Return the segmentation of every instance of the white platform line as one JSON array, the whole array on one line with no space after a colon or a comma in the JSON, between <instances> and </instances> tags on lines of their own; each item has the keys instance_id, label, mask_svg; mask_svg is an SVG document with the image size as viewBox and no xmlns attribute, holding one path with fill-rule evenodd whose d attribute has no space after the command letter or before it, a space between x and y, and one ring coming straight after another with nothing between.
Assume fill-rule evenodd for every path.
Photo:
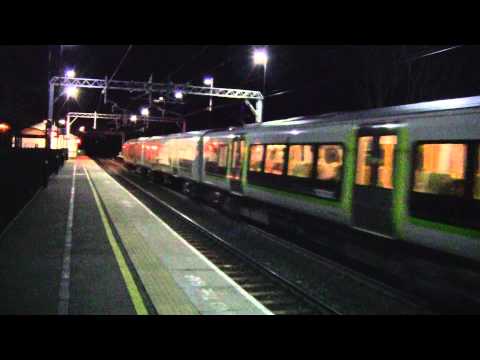
<instances>
[{"instance_id":1,"label":"white platform line","mask_svg":"<svg viewBox=\"0 0 480 360\"><path fill-rule=\"evenodd\" d=\"M69 306L70 294L69 290L70 286L71 258L72 238L73 219L74 211L75 185L77 163L75 162L73 170L72 181L67 222L65 236L65 243L61 276L59 294L58 315L64 315L68 314Z\"/></svg>"},{"instance_id":2,"label":"white platform line","mask_svg":"<svg viewBox=\"0 0 480 360\"><path fill-rule=\"evenodd\" d=\"M132 198L176 237L199 257L205 261L209 267L213 270L233 287L256 307L266 315L274 315L271 311L262 304L240 286L217 267L206 257L184 239L144 204L109 174L104 170L102 169L104 173L120 186L120 188ZM158 201L163 203L163 201L151 193L141 188L136 184L127 178L123 177L126 181L130 183ZM101 169L96 163L95 165Z\"/></svg>"}]
</instances>

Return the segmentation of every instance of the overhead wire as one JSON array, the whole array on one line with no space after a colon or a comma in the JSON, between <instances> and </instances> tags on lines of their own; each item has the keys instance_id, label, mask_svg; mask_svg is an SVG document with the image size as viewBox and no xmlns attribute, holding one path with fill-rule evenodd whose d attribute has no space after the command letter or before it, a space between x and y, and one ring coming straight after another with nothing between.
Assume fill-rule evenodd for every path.
<instances>
[{"instance_id":1,"label":"overhead wire","mask_svg":"<svg viewBox=\"0 0 480 360\"><path fill-rule=\"evenodd\" d=\"M107 80L106 87L108 87L109 82L114 78L118 71L128 55L133 45L129 45L123 56L115 69L112 75ZM97 103L96 110L98 110L98 108L100 105L100 103L102 92L100 92Z\"/></svg>"},{"instance_id":2,"label":"overhead wire","mask_svg":"<svg viewBox=\"0 0 480 360\"><path fill-rule=\"evenodd\" d=\"M202 49L191 58L183 63L173 71L167 74L164 78L166 80L170 80L172 76L176 74L180 71L188 64L190 65L193 61L197 59L210 47L209 45L205 45Z\"/></svg>"}]
</instances>

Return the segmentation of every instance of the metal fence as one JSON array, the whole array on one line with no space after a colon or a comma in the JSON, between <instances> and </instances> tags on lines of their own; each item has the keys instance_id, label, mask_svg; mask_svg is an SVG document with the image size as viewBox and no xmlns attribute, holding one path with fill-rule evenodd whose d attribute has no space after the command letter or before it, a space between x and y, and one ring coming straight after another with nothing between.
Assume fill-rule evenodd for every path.
<instances>
[{"instance_id":1,"label":"metal fence","mask_svg":"<svg viewBox=\"0 0 480 360\"><path fill-rule=\"evenodd\" d=\"M67 149L56 150L34 149L10 149L0 151L0 232L8 223L33 196L40 188L48 185L48 179L53 173L57 173L64 163L68 156Z\"/></svg>"}]
</instances>

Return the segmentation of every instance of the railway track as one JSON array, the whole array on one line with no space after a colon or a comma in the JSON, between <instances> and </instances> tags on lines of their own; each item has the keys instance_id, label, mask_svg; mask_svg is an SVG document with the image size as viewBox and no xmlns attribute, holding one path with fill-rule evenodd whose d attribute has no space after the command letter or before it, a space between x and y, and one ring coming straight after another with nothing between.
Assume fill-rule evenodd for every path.
<instances>
[{"instance_id":1,"label":"railway track","mask_svg":"<svg viewBox=\"0 0 480 360\"><path fill-rule=\"evenodd\" d=\"M215 232L196 221L152 192L140 185L142 177L135 175L135 181L123 175L124 170L122 165L114 161L108 161L98 160L99 164L132 192L150 200L151 207L155 209L156 213L184 238L249 293L275 314L339 314L352 313L351 307L340 306L328 297L317 296L300 285L301 281L296 281L283 275L281 271L270 264L260 261L224 239ZM370 289L410 308L406 313L430 313L423 304L419 305L411 298L382 283L326 259L322 259L317 256L312 261L321 262L323 266L336 273L337 277L344 279L353 279L362 289ZM250 224L243 225L258 238L267 239L272 242L282 243L282 239ZM397 311L393 305L393 313L403 313L403 310ZM295 252L304 251L297 246ZM173 192L170 188L165 190Z\"/></svg>"}]
</instances>

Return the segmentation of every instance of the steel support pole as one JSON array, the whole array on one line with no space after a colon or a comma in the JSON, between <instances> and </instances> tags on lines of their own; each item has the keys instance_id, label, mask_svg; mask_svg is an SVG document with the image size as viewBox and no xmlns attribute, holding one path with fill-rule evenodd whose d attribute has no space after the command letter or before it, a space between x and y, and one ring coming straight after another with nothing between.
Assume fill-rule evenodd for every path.
<instances>
[{"instance_id":1,"label":"steel support pole","mask_svg":"<svg viewBox=\"0 0 480 360\"><path fill-rule=\"evenodd\" d=\"M48 114L48 118L45 129L45 134L46 138L45 145L46 149L50 149L50 127L53 122L53 116L54 96L54 89L55 85L51 82L49 85L49 101Z\"/></svg>"},{"instance_id":2,"label":"steel support pole","mask_svg":"<svg viewBox=\"0 0 480 360\"><path fill-rule=\"evenodd\" d=\"M55 85L52 83L50 83L49 86L49 95L48 114L48 119L49 121L53 121L53 115L54 97L54 89Z\"/></svg>"},{"instance_id":3,"label":"steel support pole","mask_svg":"<svg viewBox=\"0 0 480 360\"><path fill-rule=\"evenodd\" d=\"M48 186L48 179L49 163L48 158L50 146L50 125L53 121L53 117L54 95L54 84L49 82L49 95L48 114L48 118L45 124L45 140L44 157L42 171L42 178L43 186L46 187Z\"/></svg>"},{"instance_id":4,"label":"steel support pole","mask_svg":"<svg viewBox=\"0 0 480 360\"><path fill-rule=\"evenodd\" d=\"M95 129L96 131L97 125L97 113L95 110L94 115L94 122L93 129Z\"/></svg>"},{"instance_id":5,"label":"steel support pole","mask_svg":"<svg viewBox=\"0 0 480 360\"><path fill-rule=\"evenodd\" d=\"M108 80L108 76L105 76L105 80L104 95L104 104L107 104L107 96Z\"/></svg>"},{"instance_id":6,"label":"steel support pole","mask_svg":"<svg viewBox=\"0 0 480 360\"><path fill-rule=\"evenodd\" d=\"M261 123L262 122L263 114L263 101L261 100L257 100L256 103L256 109L255 113L256 117L255 120L257 123Z\"/></svg>"},{"instance_id":7,"label":"steel support pole","mask_svg":"<svg viewBox=\"0 0 480 360\"><path fill-rule=\"evenodd\" d=\"M69 138L70 137L71 131L70 115L68 112L66 122L66 134Z\"/></svg>"}]
</instances>

